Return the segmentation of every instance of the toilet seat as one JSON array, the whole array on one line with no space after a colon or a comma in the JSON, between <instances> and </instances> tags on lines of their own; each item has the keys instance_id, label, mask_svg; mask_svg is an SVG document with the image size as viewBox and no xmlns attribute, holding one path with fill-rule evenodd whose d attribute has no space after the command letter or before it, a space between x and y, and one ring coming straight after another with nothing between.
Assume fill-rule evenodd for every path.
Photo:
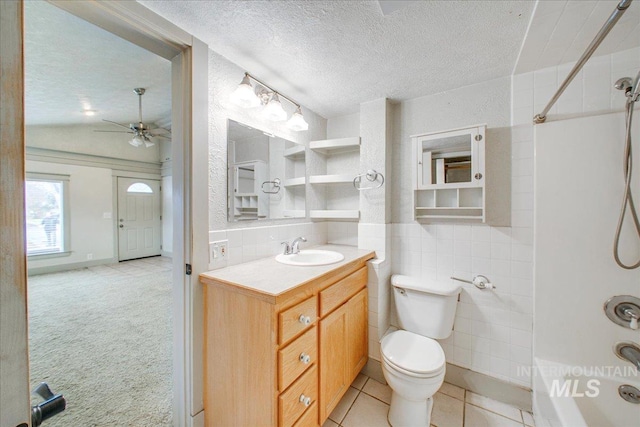
<instances>
[{"instance_id":1,"label":"toilet seat","mask_svg":"<svg viewBox=\"0 0 640 427\"><path fill-rule=\"evenodd\" d=\"M384 337L381 342L381 354L390 367L404 374L414 377L421 377L423 378L439 376L445 369L445 357L444 352L438 342L430 338L402 330L398 330Z\"/></svg>"}]
</instances>

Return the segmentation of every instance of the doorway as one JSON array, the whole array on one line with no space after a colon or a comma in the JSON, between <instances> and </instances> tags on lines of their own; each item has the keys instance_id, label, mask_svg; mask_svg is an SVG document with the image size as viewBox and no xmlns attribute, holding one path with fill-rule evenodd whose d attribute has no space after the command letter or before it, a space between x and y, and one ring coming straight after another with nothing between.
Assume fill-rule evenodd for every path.
<instances>
[{"instance_id":1,"label":"doorway","mask_svg":"<svg viewBox=\"0 0 640 427\"><path fill-rule=\"evenodd\" d=\"M160 255L162 250L161 237L161 190L160 181L118 177L117 191L118 207L118 260L123 261Z\"/></svg>"},{"instance_id":2,"label":"doorway","mask_svg":"<svg viewBox=\"0 0 640 427\"><path fill-rule=\"evenodd\" d=\"M71 2L60 0L48 0L53 4L172 61L172 110L173 138L171 152L173 156L173 256L172 305L174 340L173 347L173 381L174 387L173 426L202 425L204 418L202 403L202 337L199 329L202 324L202 311L198 302L202 300L202 290L197 281L198 275L207 270L207 204L192 204L192 200L207 199L207 182L195 178L207 175L207 143L195 144L191 141L208 141L207 93L208 89L208 48L204 43L135 2ZM3 142L0 146L0 187L14 190L0 193L0 211L5 221L3 225L2 266L0 270L0 370L4 373L0 385L0 424L10 426L27 425L31 413L29 405L29 375L27 338L24 184L24 118L23 89L25 84L22 63L23 41L23 1L0 2L0 48L3 95L0 99L0 132ZM192 270L191 276L185 274L185 263Z\"/></svg>"},{"instance_id":3,"label":"doorway","mask_svg":"<svg viewBox=\"0 0 640 427\"><path fill-rule=\"evenodd\" d=\"M65 395L67 409L45 422L49 427L133 425L138 426L168 426L172 424L172 269L171 252L160 258L162 244L160 179L172 171L162 159L171 159L170 131L162 131L163 138L149 134L144 144L134 145L133 123L144 129L171 129L172 62L83 20L45 1L25 2L25 131L27 183L60 183L59 197L48 211L27 208L27 219L36 225L27 229L27 240L39 243L43 237L30 238L33 230L45 230L54 219L59 230L68 231L68 240L60 233L29 252L27 292L29 332L30 390L45 381L53 392ZM83 66L73 63L68 52L75 56L82 52ZM43 401L40 395L32 395L32 406ZM146 87L144 99L134 91L139 87ZM47 70L38 66L46 58ZM83 114L86 108L92 110L92 115Z\"/></svg>"}]
</instances>

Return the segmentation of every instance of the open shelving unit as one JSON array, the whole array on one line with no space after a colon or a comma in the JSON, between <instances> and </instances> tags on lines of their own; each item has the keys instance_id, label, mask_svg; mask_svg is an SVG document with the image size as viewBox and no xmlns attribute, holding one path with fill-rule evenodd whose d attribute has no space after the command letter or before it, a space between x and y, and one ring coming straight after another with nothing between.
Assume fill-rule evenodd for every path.
<instances>
[{"instance_id":1,"label":"open shelving unit","mask_svg":"<svg viewBox=\"0 0 640 427\"><path fill-rule=\"evenodd\" d=\"M309 181L311 185L324 187L323 205L315 206L322 209L310 209L310 218L317 219L358 220L360 216L359 207L359 192L351 186L356 172L344 173L345 170L352 170L354 162L359 163L360 137L345 138L311 141L309 145L310 150L321 155L322 174L315 173L309 176Z\"/></svg>"},{"instance_id":2,"label":"open shelving unit","mask_svg":"<svg viewBox=\"0 0 640 427\"><path fill-rule=\"evenodd\" d=\"M293 143L288 141L282 155L285 159L285 175L282 184L285 194L285 208L283 211L283 216L289 218L303 218L306 216L305 207L305 198L306 170L305 166L306 154L306 149L305 145Z\"/></svg>"}]
</instances>

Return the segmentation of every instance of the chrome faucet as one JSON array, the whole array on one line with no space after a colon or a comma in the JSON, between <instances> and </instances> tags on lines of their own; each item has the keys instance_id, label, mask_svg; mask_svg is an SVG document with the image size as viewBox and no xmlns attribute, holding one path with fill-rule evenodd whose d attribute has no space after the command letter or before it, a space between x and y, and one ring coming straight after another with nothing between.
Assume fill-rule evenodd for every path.
<instances>
[{"instance_id":1,"label":"chrome faucet","mask_svg":"<svg viewBox=\"0 0 640 427\"><path fill-rule=\"evenodd\" d=\"M281 245L285 245L283 254L285 255L289 255L298 254L300 251L299 246L300 242L307 242L307 239L303 237L299 237L295 239L294 239L292 243L290 245L287 241L281 242Z\"/></svg>"},{"instance_id":2,"label":"chrome faucet","mask_svg":"<svg viewBox=\"0 0 640 427\"><path fill-rule=\"evenodd\" d=\"M628 361L632 363L640 373L640 347L634 343L626 342L621 342L616 345L615 349L616 353L620 358Z\"/></svg>"},{"instance_id":3,"label":"chrome faucet","mask_svg":"<svg viewBox=\"0 0 640 427\"><path fill-rule=\"evenodd\" d=\"M307 239L303 237L299 237L295 239L294 240L291 245L291 253L294 254L298 254L300 251L299 246L300 242L307 242Z\"/></svg>"}]
</instances>

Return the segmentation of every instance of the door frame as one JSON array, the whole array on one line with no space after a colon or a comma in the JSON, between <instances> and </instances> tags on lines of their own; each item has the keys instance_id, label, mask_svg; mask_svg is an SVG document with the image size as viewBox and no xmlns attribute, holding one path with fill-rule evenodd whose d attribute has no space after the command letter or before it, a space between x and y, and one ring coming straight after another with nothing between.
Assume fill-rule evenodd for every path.
<instances>
[{"instance_id":1,"label":"door frame","mask_svg":"<svg viewBox=\"0 0 640 427\"><path fill-rule=\"evenodd\" d=\"M78 2L47 0L58 7L172 61L172 110L173 222L173 284L172 295L173 329L173 426L198 427L204 425L203 398L203 321L202 290L197 277L207 269L208 255L208 181L200 178L208 175L208 46L138 3L89 0ZM24 116L23 23L23 0L0 1L0 50L2 54L2 129L0 147L2 158L0 171L2 228L2 242L0 282L3 321L0 325L0 341L3 357L9 356L11 361L2 363L2 391L0 424L10 426L22 423L30 424L26 299L26 255L24 249L24 168L25 161ZM186 265L191 265L191 275L186 275ZM4 322L5 314L11 315L11 322ZM11 370L11 377L4 375Z\"/></svg>"}]
</instances>

